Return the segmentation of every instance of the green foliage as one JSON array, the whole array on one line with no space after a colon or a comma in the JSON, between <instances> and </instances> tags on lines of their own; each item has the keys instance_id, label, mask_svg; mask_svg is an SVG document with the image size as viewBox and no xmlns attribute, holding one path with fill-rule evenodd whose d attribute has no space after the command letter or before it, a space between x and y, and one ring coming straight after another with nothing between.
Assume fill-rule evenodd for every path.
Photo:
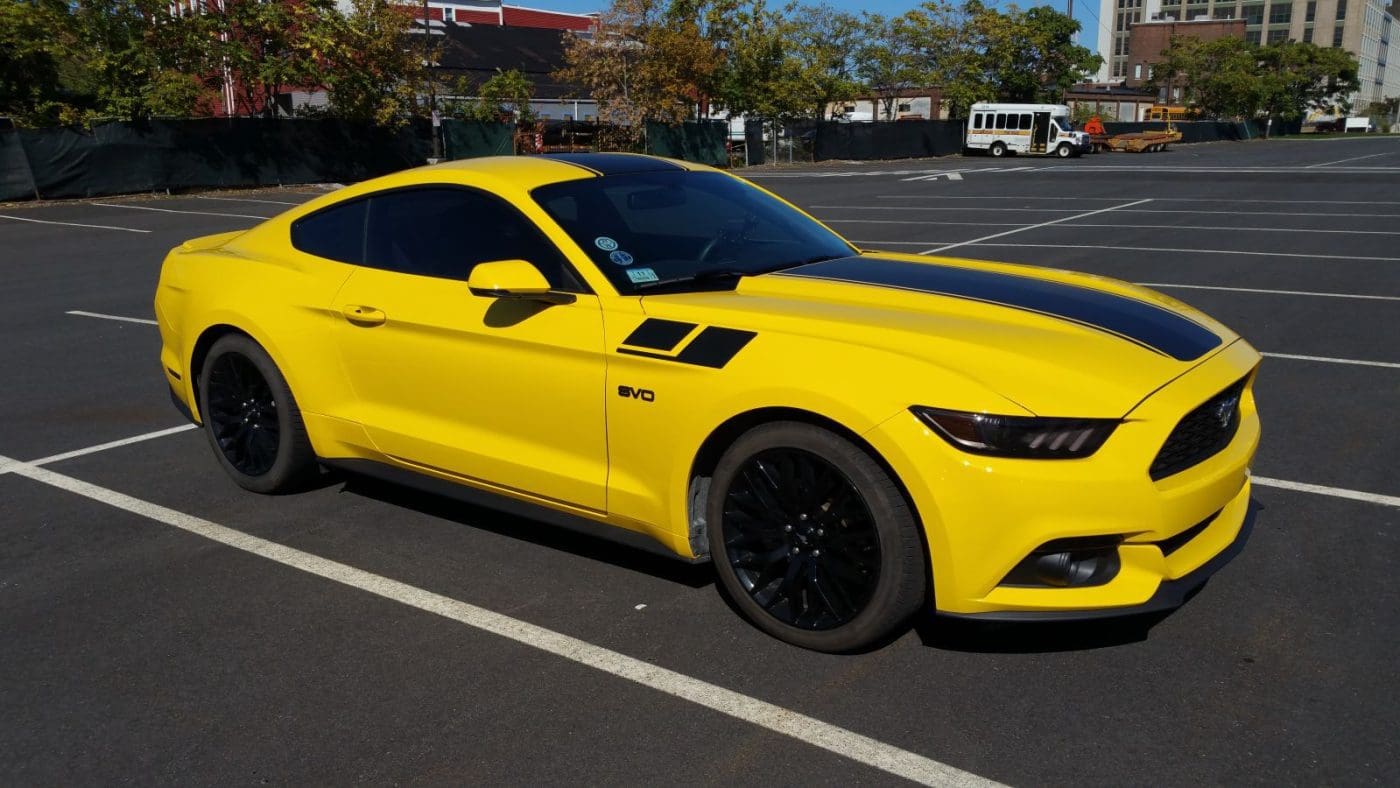
<instances>
[{"instance_id":1,"label":"green foliage","mask_svg":"<svg viewBox=\"0 0 1400 788\"><path fill-rule=\"evenodd\" d=\"M529 126L538 119L531 105L535 87L522 72L516 69L502 71L498 69L496 74L488 79L475 91L477 99L464 107L464 115L469 119L487 122L496 122L512 118L518 127Z\"/></svg>"},{"instance_id":2,"label":"green foliage","mask_svg":"<svg viewBox=\"0 0 1400 788\"><path fill-rule=\"evenodd\" d=\"M864 23L861 18L824 4L816 6L793 6L784 22L782 29L788 64L787 71L792 97L786 102L817 119L825 118L828 106L842 104L859 96L862 86L857 73L859 61L858 54L864 42Z\"/></svg>"},{"instance_id":3,"label":"green foliage","mask_svg":"<svg viewBox=\"0 0 1400 788\"><path fill-rule=\"evenodd\" d=\"M62 38L54 35L54 31L61 30L66 20L64 6L56 2L31 2L27 0L0 0L0 113L12 116L17 122L27 125L41 125L59 122L59 115L64 106L65 93L61 80L61 66L70 50Z\"/></svg>"},{"instance_id":4,"label":"green foliage","mask_svg":"<svg viewBox=\"0 0 1400 788\"><path fill-rule=\"evenodd\" d=\"M1261 114L1295 121L1313 109L1343 114L1349 110L1347 97L1359 89L1358 64L1351 54L1341 49L1319 47L1311 43L1287 41L1261 46L1232 37L1205 42L1193 37L1174 37L1147 83L1153 89L1170 91L1176 88L1207 117L1249 119Z\"/></svg>"},{"instance_id":5,"label":"green foliage","mask_svg":"<svg viewBox=\"0 0 1400 788\"><path fill-rule=\"evenodd\" d=\"M423 48L406 46L404 32L413 17L412 9L391 0L353 0L349 15L332 15L328 47L323 61L321 79L328 89L332 114L340 117L392 127L402 125L418 110L416 89L428 78Z\"/></svg>"},{"instance_id":6,"label":"green foliage","mask_svg":"<svg viewBox=\"0 0 1400 788\"><path fill-rule=\"evenodd\" d=\"M876 14L865 14L862 20L863 42L858 50L856 72L870 92L880 101L882 119L891 120L896 99L905 89L917 86L925 78L925 71L920 67L919 48L931 40L932 30L924 28L925 19L913 12L892 20Z\"/></svg>"}]
</instances>

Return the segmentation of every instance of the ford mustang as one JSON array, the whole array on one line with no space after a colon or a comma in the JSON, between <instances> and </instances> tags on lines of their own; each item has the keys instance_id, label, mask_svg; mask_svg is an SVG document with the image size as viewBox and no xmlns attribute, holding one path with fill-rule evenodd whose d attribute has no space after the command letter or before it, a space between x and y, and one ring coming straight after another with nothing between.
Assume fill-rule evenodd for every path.
<instances>
[{"instance_id":1,"label":"ford mustang","mask_svg":"<svg viewBox=\"0 0 1400 788\"><path fill-rule=\"evenodd\" d=\"M868 647L897 631L919 610L992 621L1086 618L1171 609L1238 551L1249 533L1250 464L1261 432L1251 389L1260 354L1229 329L1181 302L1122 281L1035 267L861 250L784 200L734 175L696 165L626 153L476 159L413 169L340 189L245 230L187 240L164 260L155 301L164 373L178 406L205 429L216 460L238 485L259 493L293 492L330 467L384 477L563 525L600 529L695 562L711 560L723 590L756 626L792 644L835 653Z\"/></svg>"}]
</instances>

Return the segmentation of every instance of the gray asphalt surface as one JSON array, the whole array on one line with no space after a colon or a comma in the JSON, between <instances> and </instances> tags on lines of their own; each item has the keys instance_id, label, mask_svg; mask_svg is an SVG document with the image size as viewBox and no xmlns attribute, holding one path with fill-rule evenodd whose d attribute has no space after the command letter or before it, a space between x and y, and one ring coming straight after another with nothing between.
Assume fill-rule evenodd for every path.
<instances>
[{"instance_id":1,"label":"gray asphalt surface","mask_svg":"<svg viewBox=\"0 0 1400 788\"><path fill-rule=\"evenodd\" d=\"M1266 433L1254 471L1261 477L1376 494L1378 501L1259 485L1257 526L1247 549L1183 608L1167 616L1076 625L974 627L928 618L880 650L844 658L804 652L767 638L735 616L708 572L581 535L363 480L340 481L297 496L270 498L243 493L222 475L201 433L190 431L52 464L53 471L550 629L784 707L988 778L1014 784L1389 784L1399 763L1396 654L1400 649L1400 447L1400 139L1203 144L1151 155L1106 154L1072 161L971 158L751 169L748 173L868 248L916 252L971 241L947 253L1081 270L1152 284L1224 320L1264 352L1329 360L1268 357L1256 387ZM811 745L481 631L281 565L13 474L0 475L0 781L7 783L716 783L834 784L894 782L890 775ZM154 326L68 315L73 310L147 319L162 254L186 238L248 225L312 194L312 188L211 195L1 207L0 302L7 319L0 348L0 455L25 461L178 425L158 368ZM18 220L117 226L145 233Z\"/></svg>"}]
</instances>

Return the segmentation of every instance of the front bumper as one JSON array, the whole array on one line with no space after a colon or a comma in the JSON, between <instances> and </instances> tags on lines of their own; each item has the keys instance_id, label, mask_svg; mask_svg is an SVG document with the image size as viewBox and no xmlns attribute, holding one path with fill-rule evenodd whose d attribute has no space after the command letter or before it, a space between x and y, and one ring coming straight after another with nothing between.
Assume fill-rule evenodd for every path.
<instances>
[{"instance_id":1,"label":"front bumper","mask_svg":"<svg viewBox=\"0 0 1400 788\"><path fill-rule=\"evenodd\" d=\"M941 614L1003 620L1086 618L1160 610L1177 604L1242 547L1250 505L1249 467L1258 444L1260 427L1251 387L1247 385L1240 403L1238 430L1227 446L1203 462L1154 482L1147 470L1169 434L1183 415L1246 375L1251 376L1260 356L1246 342L1238 341L1149 396L1133 410L1097 454L1081 460L1024 460L973 456L954 449L909 413L899 414L865 435L904 482L922 521L930 558L935 606ZM1028 556L1053 540L1103 538L1117 539L1117 570L1103 582L1062 587L1010 582L1007 576Z\"/></svg>"}]
</instances>

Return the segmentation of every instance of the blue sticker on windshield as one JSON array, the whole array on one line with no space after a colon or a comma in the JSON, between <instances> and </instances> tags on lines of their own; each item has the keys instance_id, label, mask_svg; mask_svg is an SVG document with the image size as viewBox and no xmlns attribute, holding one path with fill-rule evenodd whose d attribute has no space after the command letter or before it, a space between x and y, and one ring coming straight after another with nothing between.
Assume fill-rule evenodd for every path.
<instances>
[{"instance_id":1,"label":"blue sticker on windshield","mask_svg":"<svg viewBox=\"0 0 1400 788\"><path fill-rule=\"evenodd\" d=\"M635 269L628 269L626 272L629 279L633 283L657 282L658 278L653 269L649 268L637 268Z\"/></svg>"},{"instance_id":2,"label":"blue sticker on windshield","mask_svg":"<svg viewBox=\"0 0 1400 788\"><path fill-rule=\"evenodd\" d=\"M596 238L595 239L595 245L601 250L609 252L616 250L619 245L614 239L606 236L601 236Z\"/></svg>"},{"instance_id":3,"label":"blue sticker on windshield","mask_svg":"<svg viewBox=\"0 0 1400 788\"><path fill-rule=\"evenodd\" d=\"M609 258L613 263L622 266L627 266L632 265L635 261L635 259L629 252L618 250L610 253Z\"/></svg>"}]
</instances>

